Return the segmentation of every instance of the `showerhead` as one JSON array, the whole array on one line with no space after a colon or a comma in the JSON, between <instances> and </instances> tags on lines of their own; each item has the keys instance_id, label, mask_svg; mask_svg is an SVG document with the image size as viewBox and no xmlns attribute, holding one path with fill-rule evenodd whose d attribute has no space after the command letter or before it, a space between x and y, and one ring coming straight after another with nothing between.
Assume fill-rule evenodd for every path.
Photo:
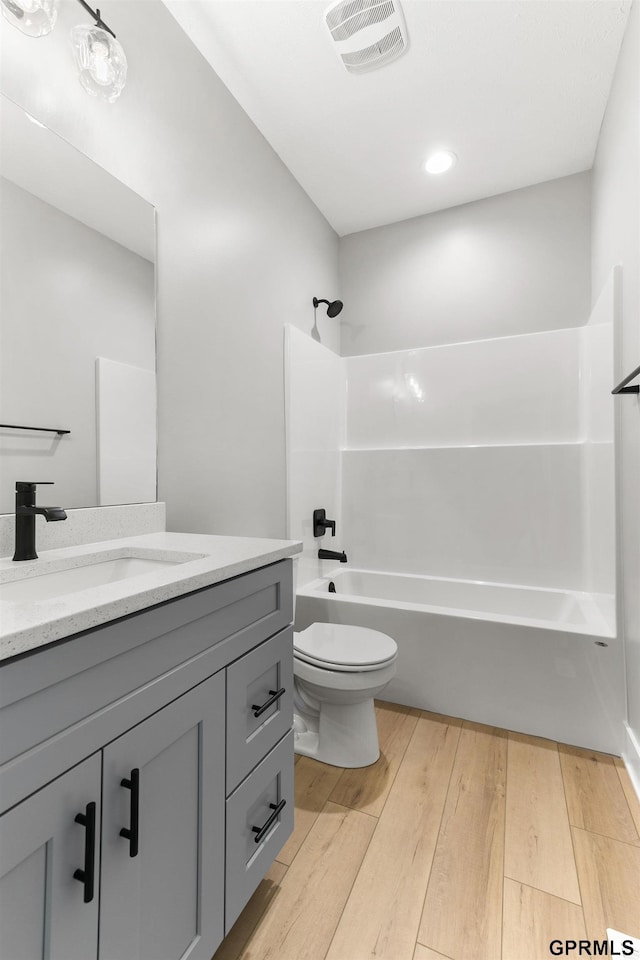
<instances>
[{"instance_id":1,"label":"showerhead","mask_svg":"<svg viewBox=\"0 0 640 960\"><path fill-rule=\"evenodd\" d=\"M343 302L339 300L331 301L331 302L325 299L319 299L315 297L313 299L313 305L316 309L321 302L327 304L327 314L331 319L339 315L343 308Z\"/></svg>"}]
</instances>

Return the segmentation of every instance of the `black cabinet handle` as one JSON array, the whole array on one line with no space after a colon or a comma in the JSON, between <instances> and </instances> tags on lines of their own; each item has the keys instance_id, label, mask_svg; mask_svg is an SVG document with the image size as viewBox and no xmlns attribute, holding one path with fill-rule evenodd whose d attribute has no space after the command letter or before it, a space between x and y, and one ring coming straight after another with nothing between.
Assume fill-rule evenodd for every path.
<instances>
[{"instance_id":1,"label":"black cabinet handle","mask_svg":"<svg viewBox=\"0 0 640 960\"><path fill-rule=\"evenodd\" d=\"M139 843L139 779L140 773L139 768L131 769L130 778L123 778L120 782L121 786L131 791L130 798L130 827L120 829L120 836L129 840L129 856L133 858L138 855Z\"/></svg>"},{"instance_id":2,"label":"black cabinet handle","mask_svg":"<svg viewBox=\"0 0 640 960\"><path fill-rule=\"evenodd\" d=\"M273 811L272 813L262 827L252 826L252 832L256 832L255 843L259 843L266 834L286 804L286 800L282 799L277 805L272 803L268 805Z\"/></svg>"},{"instance_id":3,"label":"black cabinet handle","mask_svg":"<svg viewBox=\"0 0 640 960\"><path fill-rule=\"evenodd\" d=\"M261 705L252 705L250 709L254 711L254 717L257 718L262 715L265 711L282 697L286 691L286 688L281 688L277 691L269 690L270 698Z\"/></svg>"},{"instance_id":4,"label":"black cabinet handle","mask_svg":"<svg viewBox=\"0 0 640 960\"><path fill-rule=\"evenodd\" d=\"M84 869L75 869L73 877L84 885L84 903L90 903L94 897L96 818L96 802L91 802L86 805L84 814L80 813L75 816L74 820L85 827Z\"/></svg>"}]
</instances>

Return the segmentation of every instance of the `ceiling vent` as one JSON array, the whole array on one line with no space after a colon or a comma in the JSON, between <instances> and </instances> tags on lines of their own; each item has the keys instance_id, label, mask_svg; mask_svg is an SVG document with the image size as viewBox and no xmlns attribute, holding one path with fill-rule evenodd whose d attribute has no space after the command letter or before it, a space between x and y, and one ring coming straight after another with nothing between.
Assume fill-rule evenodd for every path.
<instances>
[{"instance_id":1,"label":"ceiling vent","mask_svg":"<svg viewBox=\"0 0 640 960\"><path fill-rule=\"evenodd\" d=\"M357 74L368 72L383 66L400 56L406 49L408 44L406 28L398 0L336 0L325 10L324 19L339 57L347 71Z\"/></svg>"}]
</instances>

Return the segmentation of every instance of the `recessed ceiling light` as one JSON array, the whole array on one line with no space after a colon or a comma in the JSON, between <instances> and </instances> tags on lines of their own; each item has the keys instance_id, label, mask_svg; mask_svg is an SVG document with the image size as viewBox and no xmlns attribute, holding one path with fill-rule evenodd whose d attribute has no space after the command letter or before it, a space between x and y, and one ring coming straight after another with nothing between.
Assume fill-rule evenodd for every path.
<instances>
[{"instance_id":1,"label":"recessed ceiling light","mask_svg":"<svg viewBox=\"0 0 640 960\"><path fill-rule=\"evenodd\" d=\"M457 157L452 151L437 151L430 155L427 159L424 166L426 171L431 174L439 174L447 171L455 164Z\"/></svg>"}]
</instances>

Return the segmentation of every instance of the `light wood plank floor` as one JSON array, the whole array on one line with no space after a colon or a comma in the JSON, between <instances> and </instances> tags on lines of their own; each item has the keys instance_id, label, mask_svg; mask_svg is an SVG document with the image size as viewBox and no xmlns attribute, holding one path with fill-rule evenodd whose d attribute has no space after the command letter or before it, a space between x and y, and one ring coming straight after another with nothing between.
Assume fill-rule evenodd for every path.
<instances>
[{"instance_id":1,"label":"light wood plank floor","mask_svg":"<svg viewBox=\"0 0 640 960\"><path fill-rule=\"evenodd\" d=\"M454 960L548 960L550 940L606 939L607 926L640 938L640 807L622 763L610 756L392 704L377 703L381 756L376 764L362 770L343 770L296 757L296 826L293 834L213 960Z\"/></svg>"}]
</instances>

